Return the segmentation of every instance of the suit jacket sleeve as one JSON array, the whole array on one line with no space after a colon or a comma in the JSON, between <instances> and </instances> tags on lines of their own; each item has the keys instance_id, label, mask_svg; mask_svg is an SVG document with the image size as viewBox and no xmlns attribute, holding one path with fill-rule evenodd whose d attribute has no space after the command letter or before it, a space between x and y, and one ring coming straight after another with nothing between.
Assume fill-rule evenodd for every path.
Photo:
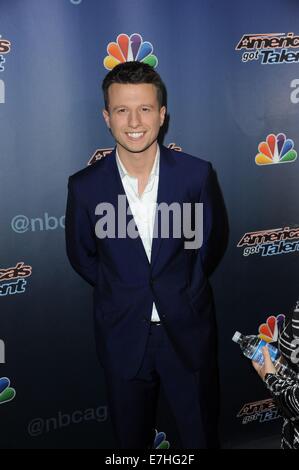
<instances>
[{"instance_id":1,"label":"suit jacket sleeve","mask_svg":"<svg viewBox=\"0 0 299 470\"><path fill-rule=\"evenodd\" d=\"M228 239L228 227L227 216L223 199L216 176L211 164L209 164L208 171L201 194L201 201L203 204L203 213L204 217L203 224L203 243L200 252L201 260L205 273L210 276L217 266L225 251Z\"/></svg>"},{"instance_id":2,"label":"suit jacket sleeve","mask_svg":"<svg viewBox=\"0 0 299 470\"><path fill-rule=\"evenodd\" d=\"M97 262L96 239L95 232L93 227L84 202L75 193L75 186L71 176L68 185L68 194L65 225L66 243L67 254L71 264L77 273L84 278L87 282L93 286L95 286L97 277Z\"/></svg>"}]
</instances>

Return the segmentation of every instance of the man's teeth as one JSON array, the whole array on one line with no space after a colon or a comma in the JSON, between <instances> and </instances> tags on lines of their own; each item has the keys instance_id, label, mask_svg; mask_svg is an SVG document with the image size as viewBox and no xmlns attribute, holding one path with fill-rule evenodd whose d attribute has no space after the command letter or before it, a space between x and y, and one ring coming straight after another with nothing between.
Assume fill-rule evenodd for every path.
<instances>
[{"instance_id":1,"label":"man's teeth","mask_svg":"<svg viewBox=\"0 0 299 470\"><path fill-rule=\"evenodd\" d=\"M143 136L144 133L142 132L138 132L140 133L134 132L136 133L128 133L128 136L133 138L137 138L136 139L142 136Z\"/></svg>"}]
</instances>

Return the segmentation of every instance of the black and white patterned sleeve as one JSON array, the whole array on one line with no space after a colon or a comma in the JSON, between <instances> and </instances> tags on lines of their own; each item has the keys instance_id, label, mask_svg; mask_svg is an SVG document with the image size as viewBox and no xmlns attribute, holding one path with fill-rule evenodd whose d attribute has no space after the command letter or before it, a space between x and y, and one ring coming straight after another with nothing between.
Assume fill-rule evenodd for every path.
<instances>
[{"instance_id":1,"label":"black and white patterned sleeve","mask_svg":"<svg viewBox=\"0 0 299 470\"><path fill-rule=\"evenodd\" d=\"M273 374L267 373L265 379L265 383L267 387L276 401L284 417L293 421L299 420L299 384L298 380L291 379L287 379L282 377L277 374Z\"/></svg>"}]
</instances>

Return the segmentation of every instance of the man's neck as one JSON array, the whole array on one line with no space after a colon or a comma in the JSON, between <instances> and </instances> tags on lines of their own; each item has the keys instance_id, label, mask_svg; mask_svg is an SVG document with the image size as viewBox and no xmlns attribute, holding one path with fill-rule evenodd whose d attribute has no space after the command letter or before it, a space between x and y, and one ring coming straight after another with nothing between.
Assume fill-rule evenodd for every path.
<instances>
[{"instance_id":1,"label":"man's neck","mask_svg":"<svg viewBox=\"0 0 299 470\"><path fill-rule=\"evenodd\" d=\"M136 153L124 151L124 149L117 146L117 150L119 158L129 174L135 177L140 178L147 178L150 174L154 164L154 162L157 154L158 146L157 142L156 145L150 146L152 147L144 152Z\"/></svg>"}]
</instances>

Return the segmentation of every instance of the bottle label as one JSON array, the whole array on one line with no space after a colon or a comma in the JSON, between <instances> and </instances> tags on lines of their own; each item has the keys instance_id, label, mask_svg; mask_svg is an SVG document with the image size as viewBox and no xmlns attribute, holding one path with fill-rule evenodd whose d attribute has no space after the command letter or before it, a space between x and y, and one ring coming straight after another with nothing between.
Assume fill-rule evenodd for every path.
<instances>
[{"instance_id":1,"label":"bottle label","mask_svg":"<svg viewBox=\"0 0 299 470\"><path fill-rule=\"evenodd\" d=\"M272 361L276 360L279 355L279 353L278 349L271 345L272 344L267 343L263 340L260 340L260 341L252 357L252 360L262 365L264 362L263 354L262 349L266 344L267 346L269 351L270 357Z\"/></svg>"}]
</instances>

